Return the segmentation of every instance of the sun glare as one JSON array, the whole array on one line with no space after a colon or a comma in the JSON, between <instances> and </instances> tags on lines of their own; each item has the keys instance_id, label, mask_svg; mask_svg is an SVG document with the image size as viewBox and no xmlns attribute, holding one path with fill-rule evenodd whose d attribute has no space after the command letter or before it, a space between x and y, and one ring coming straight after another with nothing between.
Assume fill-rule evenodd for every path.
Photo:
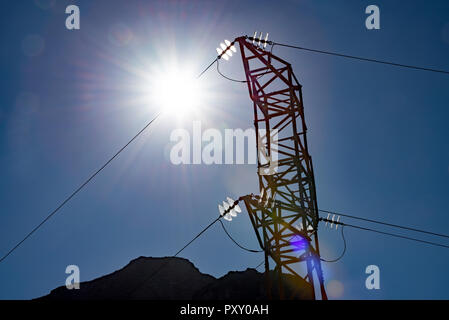
<instances>
[{"instance_id":1,"label":"sun glare","mask_svg":"<svg viewBox=\"0 0 449 320\"><path fill-rule=\"evenodd\" d=\"M184 116L195 111L202 104L202 96L199 81L193 72L181 69L170 69L161 72L155 76L151 82L151 100L165 112L178 116Z\"/></svg>"}]
</instances>

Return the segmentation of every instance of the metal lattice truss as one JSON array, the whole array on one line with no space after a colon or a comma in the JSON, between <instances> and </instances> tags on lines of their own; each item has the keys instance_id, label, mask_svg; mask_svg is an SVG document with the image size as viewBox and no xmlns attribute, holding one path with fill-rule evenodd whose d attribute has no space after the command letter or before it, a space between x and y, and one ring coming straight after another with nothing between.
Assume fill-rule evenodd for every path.
<instances>
[{"instance_id":1,"label":"metal lattice truss","mask_svg":"<svg viewBox=\"0 0 449 320\"><path fill-rule=\"evenodd\" d=\"M301 87L293 72L290 64L269 52L254 45L245 36L236 39L240 46L250 97L253 101L254 113L254 121L257 137L260 197L246 197L245 202L249 215L260 244L265 251L265 271L269 270L269 256L277 263L275 269L279 276L286 273L301 278L309 283L316 298L315 285L318 285L321 292L321 298L326 299L320 261L317 235L318 215L314 176L311 157L308 153L303 101Z\"/></svg>"}]
</instances>

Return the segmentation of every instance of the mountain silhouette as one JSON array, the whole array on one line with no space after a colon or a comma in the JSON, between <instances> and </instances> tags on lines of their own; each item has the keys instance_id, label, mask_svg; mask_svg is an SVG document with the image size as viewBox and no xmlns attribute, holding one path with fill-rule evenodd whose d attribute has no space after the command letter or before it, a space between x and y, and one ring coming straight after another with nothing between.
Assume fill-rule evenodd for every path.
<instances>
[{"instance_id":1,"label":"mountain silhouette","mask_svg":"<svg viewBox=\"0 0 449 320\"><path fill-rule=\"evenodd\" d=\"M248 269L244 271L232 271L218 279L210 275L202 273L188 259L171 257L160 258L148 257L140 257L133 260L123 268L112 273L93 280L80 283L80 289L69 290L64 285L51 291L48 295L38 298L37 300L115 300L121 299L134 300L226 300L230 299L237 300L241 299L262 300L268 299L266 287L266 276L254 269ZM283 282L286 299L313 299L313 295L309 284L302 280L294 282L293 277L284 274ZM271 299L278 299L277 282L275 275L271 274L272 282Z\"/></svg>"}]
</instances>

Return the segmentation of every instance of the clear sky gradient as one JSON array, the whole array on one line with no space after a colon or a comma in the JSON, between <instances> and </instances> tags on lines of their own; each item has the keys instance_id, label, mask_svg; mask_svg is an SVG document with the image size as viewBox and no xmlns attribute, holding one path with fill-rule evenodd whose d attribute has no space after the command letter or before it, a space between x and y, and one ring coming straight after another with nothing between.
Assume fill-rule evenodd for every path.
<instances>
[{"instance_id":1,"label":"clear sky gradient","mask_svg":"<svg viewBox=\"0 0 449 320\"><path fill-rule=\"evenodd\" d=\"M148 122L160 108L144 100L146 89L141 75L157 67L176 64L200 72L214 59L218 42L258 31L269 32L273 41L373 58L449 70L449 1L443 1L185 1L71 1L2 1L0 25L0 256L5 253ZM213 67L203 77L207 100L200 113L188 115L182 120L165 115L122 154L64 208L0 265L0 299L26 299L40 296L65 283L67 265L74 264L80 266L82 282L116 271L138 256L171 256L217 215L217 204L229 196L234 197L258 191L255 165L172 165L169 160L170 132L178 127L192 131L192 120L201 120L204 128L252 128L252 106L245 85L224 80ZM319 207L392 223L419 227L441 233L449 233L449 76L349 60L276 47L273 52L291 63L303 89L310 152L313 156ZM334 264L324 264L324 276L332 298L359 299L449 299L449 250L346 228L347 252L342 260ZM217 224L180 255L192 261L201 271L219 277L230 271L255 267L263 259L262 254L247 253L234 246ZM257 242L246 212L229 224L229 231L245 246L257 249ZM342 252L342 240L339 233L322 227L319 234L323 258L332 260ZM77 4L81 12L81 30L70 31L65 28L65 6ZM365 29L365 7L377 3L381 12L381 30ZM365 267L371 264L379 266L381 274L381 290L365 289ZM235 78L244 78L239 55L221 65L223 73Z\"/></svg>"}]
</instances>

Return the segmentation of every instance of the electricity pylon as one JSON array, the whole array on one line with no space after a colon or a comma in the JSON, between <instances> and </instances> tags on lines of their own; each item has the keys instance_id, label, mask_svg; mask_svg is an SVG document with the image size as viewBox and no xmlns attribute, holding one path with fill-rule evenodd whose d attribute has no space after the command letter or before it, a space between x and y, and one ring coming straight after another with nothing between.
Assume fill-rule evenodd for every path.
<instances>
[{"instance_id":1,"label":"electricity pylon","mask_svg":"<svg viewBox=\"0 0 449 320\"><path fill-rule=\"evenodd\" d=\"M269 275L269 257L276 263L274 270L278 276L279 293L280 299L285 298L282 278L282 274L289 274L308 283L315 298L327 299L322 272L317 232L318 224L318 212L315 183L311 156L308 151L304 110L301 86L293 72L290 64L266 50L267 38L255 39L256 35L252 38L239 37L231 44L227 42L228 50L224 50L225 55L235 42L239 44L250 97L253 104L258 153L258 176L261 193L259 197L244 196L245 204L260 244L265 253L265 270L267 277L267 290L271 293L271 281ZM278 157L277 162L273 163L272 156L275 152ZM270 138L276 130L276 139ZM272 160L264 163L263 157ZM265 132L265 137L261 137L261 132ZM261 158L261 149L265 153Z\"/></svg>"}]
</instances>

